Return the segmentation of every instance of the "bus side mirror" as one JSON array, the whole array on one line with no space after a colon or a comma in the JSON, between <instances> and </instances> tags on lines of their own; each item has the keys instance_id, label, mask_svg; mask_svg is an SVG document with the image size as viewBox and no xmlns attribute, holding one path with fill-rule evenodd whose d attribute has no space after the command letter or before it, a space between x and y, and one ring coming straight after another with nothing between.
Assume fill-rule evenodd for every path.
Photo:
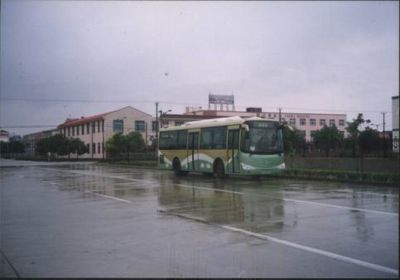
<instances>
[{"instance_id":1,"label":"bus side mirror","mask_svg":"<svg viewBox=\"0 0 400 280\"><path fill-rule=\"evenodd\" d=\"M249 130L249 126L247 124L243 124L242 126L247 133Z\"/></svg>"}]
</instances>

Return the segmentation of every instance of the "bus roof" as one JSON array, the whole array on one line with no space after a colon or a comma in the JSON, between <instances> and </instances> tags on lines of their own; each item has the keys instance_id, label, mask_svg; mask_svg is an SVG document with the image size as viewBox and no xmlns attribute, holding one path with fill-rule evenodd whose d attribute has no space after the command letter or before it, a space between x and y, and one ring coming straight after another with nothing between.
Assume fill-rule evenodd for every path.
<instances>
[{"instance_id":1,"label":"bus roof","mask_svg":"<svg viewBox=\"0 0 400 280\"><path fill-rule=\"evenodd\" d=\"M231 125L242 124L247 121L259 121L278 122L278 121L261 118L257 117L243 118L239 116L232 116L234 117L219 118L194 121L187 122L179 126L174 126L165 128L161 128L160 131L181 130L186 129L190 129L208 127L214 127L227 125Z\"/></svg>"}]
</instances>

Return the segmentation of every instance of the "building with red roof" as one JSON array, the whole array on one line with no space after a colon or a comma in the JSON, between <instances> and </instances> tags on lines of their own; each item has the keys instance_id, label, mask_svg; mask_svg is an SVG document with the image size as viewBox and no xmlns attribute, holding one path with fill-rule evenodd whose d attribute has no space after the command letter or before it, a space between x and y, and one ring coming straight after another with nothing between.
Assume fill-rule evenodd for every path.
<instances>
[{"instance_id":1,"label":"building with red roof","mask_svg":"<svg viewBox=\"0 0 400 280\"><path fill-rule=\"evenodd\" d=\"M90 158L97 159L106 158L105 147L106 141L112 137L115 133L119 133L127 134L134 131L141 133L146 145L150 145L155 136L155 132L151 115L130 106L128 106L114 111L98 114L91 116L78 118L68 119L63 123L57 127L60 133L70 138L78 138L84 142L90 152L79 157L82 158Z\"/></svg>"}]
</instances>

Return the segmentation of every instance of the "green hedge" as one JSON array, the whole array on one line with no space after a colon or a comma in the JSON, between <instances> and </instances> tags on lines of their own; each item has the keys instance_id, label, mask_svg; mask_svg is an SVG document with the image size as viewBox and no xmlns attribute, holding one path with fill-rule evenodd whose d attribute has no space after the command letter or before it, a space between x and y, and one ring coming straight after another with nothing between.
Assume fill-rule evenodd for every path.
<instances>
[{"instance_id":1,"label":"green hedge","mask_svg":"<svg viewBox=\"0 0 400 280\"><path fill-rule=\"evenodd\" d=\"M315 179L347 181L358 182L379 183L392 184L399 185L400 181L400 173L363 173L352 171L329 170L309 169L286 169L280 176L298 177L308 179Z\"/></svg>"}]
</instances>

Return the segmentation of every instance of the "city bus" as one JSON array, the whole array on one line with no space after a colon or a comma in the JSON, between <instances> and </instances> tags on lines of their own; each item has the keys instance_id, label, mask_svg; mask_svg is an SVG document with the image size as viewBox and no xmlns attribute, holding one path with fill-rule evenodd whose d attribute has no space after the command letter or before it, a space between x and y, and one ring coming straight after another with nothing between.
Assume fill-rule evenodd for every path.
<instances>
[{"instance_id":1,"label":"city bus","mask_svg":"<svg viewBox=\"0 0 400 280\"><path fill-rule=\"evenodd\" d=\"M278 173L285 168L283 153L282 125L277 121L269 120L257 117L245 118L237 116L233 117L220 118L188 122L182 125L160 129L159 136L158 167L173 170L176 175L184 174L191 172L211 173L218 177L235 174L240 175L265 175Z\"/></svg>"}]
</instances>

